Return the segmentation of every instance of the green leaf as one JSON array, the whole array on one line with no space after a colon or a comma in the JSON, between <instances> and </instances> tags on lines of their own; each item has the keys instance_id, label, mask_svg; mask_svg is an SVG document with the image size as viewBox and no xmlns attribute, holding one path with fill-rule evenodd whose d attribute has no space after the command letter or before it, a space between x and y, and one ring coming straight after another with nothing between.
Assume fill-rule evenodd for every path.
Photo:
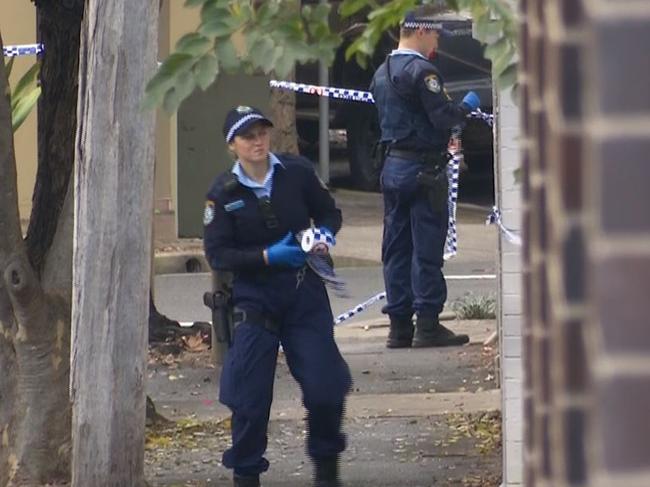
<instances>
[{"instance_id":1,"label":"green leaf","mask_svg":"<svg viewBox=\"0 0 650 487\"><path fill-rule=\"evenodd\" d=\"M7 79L10 77L14 62L15 58L16 57L10 57L6 63L5 66L5 68Z\"/></svg>"},{"instance_id":2,"label":"green leaf","mask_svg":"<svg viewBox=\"0 0 650 487\"><path fill-rule=\"evenodd\" d=\"M517 80L518 68L517 63L512 63L504 70L498 78L498 83L499 89L504 89L514 85Z\"/></svg>"},{"instance_id":3,"label":"green leaf","mask_svg":"<svg viewBox=\"0 0 650 487\"><path fill-rule=\"evenodd\" d=\"M21 97L17 104L12 110L12 127L14 132L19 128L28 116L37 102L38 99L41 93L41 88L38 87Z\"/></svg>"},{"instance_id":4,"label":"green leaf","mask_svg":"<svg viewBox=\"0 0 650 487\"><path fill-rule=\"evenodd\" d=\"M211 46L211 40L197 32L193 32L185 35L179 39L175 47L176 52L188 54L194 56L200 56L205 53L207 49Z\"/></svg>"},{"instance_id":5,"label":"green leaf","mask_svg":"<svg viewBox=\"0 0 650 487\"><path fill-rule=\"evenodd\" d=\"M212 54L208 53L201 57L194 67L193 70L197 85L203 90L205 90L213 83L217 76L219 69L219 63L216 57Z\"/></svg>"},{"instance_id":6,"label":"green leaf","mask_svg":"<svg viewBox=\"0 0 650 487\"><path fill-rule=\"evenodd\" d=\"M498 78L501 75L511 62L515 53L515 48L508 42L505 49L503 49L498 53L497 57L492 60L492 74L494 78Z\"/></svg>"},{"instance_id":7,"label":"green leaf","mask_svg":"<svg viewBox=\"0 0 650 487\"><path fill-rule=\"evenodd\" d=\"M175 85L176 93L180 101L181 102L192 94L196 86L196 80L192 72L184 72L179 75L176 81Z\"/></svg>"},{"instance_id":8,"label":"green leaf","mask_svg":"<svg viewBox=\"0 0 650 487\"><path fill-rule=\"evenodd\" d=\"M37 62L22 76L13 89L11 97L12 99L12 106L20 100L26 90L30 88L35 82L40 69L40 63Z\"/></svg>"},{"instance_id":9,"label":"green leaf","mask_svg":"<svg viewBox=\"0 0 650 487\"><path fill-rule=\"evenodd\" d=\"M235 72L241 66L241 61L238 56L234 45L230 39L226 38L217 40L216 45L216 52L219 63L223 70L229 73Z\"/></svg>"},{"instance_id":10,"label":"green leaf","mask_svg":"<svg viewBox=\"0 0 650 487\"><path fill-rule=\"evenodd\" d=\"M273 65L275 44L269 37L265 36L266 37L260 37L259 40L252 45L249 45L249 55L251 63L256 67L262 69L263 72L267 73L271 71Z\"/></svg>"},{"instance_id":11,"label":"green leaf","mask_svg":"<svg viewBox=\"0 0 650 487\"><path fill-rule=\"evenodd\" d=\"M166 92L164 97L163 104L163 109L168 113L174 113L179 107L182 100L179 95L175 88L172 88Z\"/></svg>"},{"instance_id":12,"label":"green leaf","mask_svg":"<svg viewBox=\"0 0 650 487\"><path fill-rule=\"evenodd\" d=\"M355 14L367 6L368 2L367 0L346 0L340 4L338 10L341 16L341 17L345 18Z\"/></svg>"},{"instance_id":13,"label":"green leaf","mask_svg":"<svg viewBox=\"0 0 650 487\"><path fill-rule=\"evenodd\" d=\"M329 4L318 4L313 10L312 19L319 22L326 23L328 22L330 10L331 9Z\"/></svg>"},{"instance_id":14,"label":"green leaf","mask_svg":"<svg viewBox=\"0 0 650 487\"><path fill-rule=\"evenodd\" d=\"M193 67L195 59L193 56L181 53L173 53L164 61L155 75L148 83L146 89L146 95L144 103L145 108L152 108L159 104L161 100L174 85L176 77L180 74L189 70Z\"/></svg>"},{"instance_id":15,"label":"green leaf","mask_svg":"<svg viewBox=\"0 0 650 487\"><path fill-rule=\"evenodd\" d=\"M216 17L203 22L199 28L199 32L205 36L211 38L222 37L231 35L238 29L240 24L231 18L229 19L220 17Z\"/></svg>"}]
</instances>

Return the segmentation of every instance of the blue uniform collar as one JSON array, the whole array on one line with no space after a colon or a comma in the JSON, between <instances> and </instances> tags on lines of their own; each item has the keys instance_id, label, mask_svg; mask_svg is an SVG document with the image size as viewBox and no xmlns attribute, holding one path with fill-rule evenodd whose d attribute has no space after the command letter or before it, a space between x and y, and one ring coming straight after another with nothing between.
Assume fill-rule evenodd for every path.
<instances>
[{"instance_id":1,"label":"blue uniform collar","mask_svg":"<svg viewBox=\"0 0 650 487\"><path fill-rule=\"evenodd\" d=\"M428 58L419 52L412 49L404 48L400 48L402 49L395 49L389 54L390 56L401 55L414 55L422 58L426 60L428 60Z\"/></svg>"},{"instance_id":2,"label":"blue uniform collar","mask_svg":"<svg viewBox=\"0 0 650 487\"><path fill-rule=\"evenodd\" d=\"M276 166L284 167L284 164L273 153L269 153L269 167L263 183L260 183L250 178L245 172L239 160L235 162L231 171L238 179L239 183L254 190L255 194L259 197L266 196L270 196L272 188L272 182L273 176Z\"/></svg>"}]
</instances>

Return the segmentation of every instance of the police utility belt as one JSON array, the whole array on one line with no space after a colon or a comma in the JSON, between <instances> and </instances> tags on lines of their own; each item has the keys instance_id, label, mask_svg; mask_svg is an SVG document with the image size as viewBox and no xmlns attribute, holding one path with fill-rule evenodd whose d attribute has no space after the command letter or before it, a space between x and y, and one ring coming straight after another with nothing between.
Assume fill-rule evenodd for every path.
<instances>
[{"instance_id":1,"label":"police utility belt","mask_svg":"<svg viewBox=\"0 0 650 487\"><path fill-rule=\"evenodd\" d=\"M420 152L404 149L400 149L389 147L386 152L386 155L407 160L421 162L425 164L425 168L417 175L417 183L426 192L430 203L434 211L446 212L448 201L448 181L446 167L450 157L449 153L445 150L426 152Z\"/></svg>"},{"instance_id":2,"label":"police utility belt","mask_svg":"<svg viewBox=\"0 0 650 487\"><path fill-rule=\"evenodd\" d=\"M422 162L427 165L438 166L443 169L448 162L449 158L448 152L445 150L434 150L430 152L418 151L389 147L386 151L386 156L390 156L408 160Z\"/></svg>"}]
</instances>

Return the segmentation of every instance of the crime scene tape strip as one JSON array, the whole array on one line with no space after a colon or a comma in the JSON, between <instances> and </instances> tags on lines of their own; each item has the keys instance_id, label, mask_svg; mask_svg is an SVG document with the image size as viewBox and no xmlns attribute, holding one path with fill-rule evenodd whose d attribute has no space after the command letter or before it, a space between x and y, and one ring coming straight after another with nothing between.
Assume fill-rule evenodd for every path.
<instances>
[{"instance_id":1,"label":"crime scene tape strip","mask_svg":"<svg viewBox=\"0 0 650 487\"><path fill-rule=\"evenodd\" d=\"M386 291L377 294L347 311L337 316L334 322L335 326L346 320L351 318L359 313L363 311L369 306L379 301L386 299Z\"/></svg>"},{"instance_id":2,"label":"crime scene tape strip","mask_svg":"<svg viewBox=\"0 0 650 487\"><path fill-rule=\"evenodd\" d=\"M495 206L494 206L488 216L485 223L488 225L493 224L497 226L503 235L506 240L514 245L522 246L522 240L520 236L514 231L509 229L503 224L502 219L502 215L499 209Z\"/></svg>"},{"instance_id":3,"label":"crime scene tape strip","mask_svg":"<svg viewBox=\"0 0 650 487\"><path fill-rule=\"evenodd\" d=\"M463 158L460 127L455 127L452 132L452 146L457 148L452 154L447 168L449 184L448 197L449 219L444 257L445 261L456 255L458 247L458 241L456 221L456 210L458 195L460 165ZM287 90L305 94L328 97L342 100L369 103L375 103L372 93L365 91L307 84L288 81L270 80L269 84L271 88ZM494 119L493 115L477 110L470 113L468 117L482 120L492 127Z\"/></svg>"},{"instance_id":4,"label":"crime scene tape strip","mask_svg":"<svg viewBox=\"0 0 650 487\"><path fill-rule=\"evenodd\" d=\"M458 195L460 166L463 159L461 132L461 128L457 126L452 129L451 142L451 158L447 166L447 175L449 183L448 188L448 230L446 240L446 249L443 255L444 260L448 260L457 254L458 244L456 215Z\"/></svg>"},{"instance_id":5,"label":"crime scene tape strip","mask_svg":"<svg viewBox=\"0 0 650 487\"><path fill-rule=\"evenodd\" d=\"M3 55L7 57L11 57L31 55L36 55L40 54L44 52L44 48L43 44L37 43L39 44L13 45L3 46Z\"/></svg>"}]
</instances>

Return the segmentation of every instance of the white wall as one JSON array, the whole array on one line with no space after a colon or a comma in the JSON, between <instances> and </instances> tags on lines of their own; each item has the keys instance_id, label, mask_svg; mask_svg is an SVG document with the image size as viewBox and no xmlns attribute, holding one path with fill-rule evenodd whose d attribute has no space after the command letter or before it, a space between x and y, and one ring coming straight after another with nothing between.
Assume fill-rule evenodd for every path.
<instances>
[{"instance_id":1,"label":"white wall","mask_svg":"<svg viewBox=\"0 0 650 487\"><path fill-rule=\"evenodd\" d=\"M503 433L503 486L522 485L523 461L523 430L522 383L523 376L522 357L522 303L521 248L514 245L500 235L498 242L499 331L502 399ZM519 110L512 97L511 88L496 93L494 106L496 115L495 136L495 167L496 203L502 213L504 226L517 231L521 231L521 203L520 184L515 181L515 170L521 166L519 140Z\"/></svg>"}]
</instances>

